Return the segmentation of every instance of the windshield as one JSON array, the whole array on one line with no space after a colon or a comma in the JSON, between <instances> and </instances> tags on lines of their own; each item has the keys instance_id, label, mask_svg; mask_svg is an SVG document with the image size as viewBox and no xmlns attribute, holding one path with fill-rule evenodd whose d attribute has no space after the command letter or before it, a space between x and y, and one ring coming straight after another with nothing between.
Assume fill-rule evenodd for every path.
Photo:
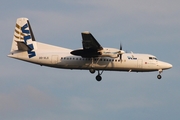
<instances>
[{"instance_id":1,"label":"windshield","mask_svg":"<svg viewBox=\"0 0 180 120\"><path fill-rule=\"evenodd\" d=\"M149 57L149 60L159 60L155 57Z\"/></svg>"}]
</instances>

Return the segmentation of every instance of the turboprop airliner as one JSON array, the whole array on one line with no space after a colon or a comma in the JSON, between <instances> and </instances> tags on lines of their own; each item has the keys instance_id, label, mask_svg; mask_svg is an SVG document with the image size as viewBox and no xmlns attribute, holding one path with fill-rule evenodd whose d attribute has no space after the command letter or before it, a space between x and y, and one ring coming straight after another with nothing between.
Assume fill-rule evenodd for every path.
<instances>
[{"instance_id":1,"label":"turboprop airliner","mask_svg":"<svg viewBox=\"0 0 180 120\"><path fill-rule=\"evenodd\" d=\"M56 46L43 43L37 42L35 38L31 27L28 18L18 18L16 22L12 45L9 57L44 66L52 67L56 68L69 69L89 70L89 72L93 74L93 73L97 72L96 80L101 82L102 78L101 76L104 71L116 71L139 72L146 72L157 71L158 73L157 78L160 79L162 78L161 74L164 70L172 68L172 65L166 62L161 61L157 59L154 55L146 54L127 53L122 50L122 44L119 49L102 47L89 31L85 31L81 33L82 37L82 48L80 49L74 50Z\"/></svg>"}]
</instances>

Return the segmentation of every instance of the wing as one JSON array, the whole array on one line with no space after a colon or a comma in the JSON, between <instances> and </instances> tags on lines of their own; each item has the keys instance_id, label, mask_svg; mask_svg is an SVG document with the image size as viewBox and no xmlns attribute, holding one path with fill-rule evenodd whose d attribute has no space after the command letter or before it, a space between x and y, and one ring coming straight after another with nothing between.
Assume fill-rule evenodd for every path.
<instances>
[{"instance_id":1,"label":"wing","mask_svg":"<svg viewBox=\"0 0 180 120\"><path fill-rule=\"evenodd\" d=\"M87 32L83 32L81 33L82 35L82 41L83 49L80 49L72 51L71 54L84 57L97 57L101 55L101 52L100 52L103 48L97 41L93 36L91 33L86 31Z\"/></svg>"},{"instance_id":2,"label":"wing","mask_svg":"<svg viewBox=\"0 0 180 120\"><path fill-rule=\"evenodd\" d=\"M92 52L102 50L103 48L97 41L93 36L91 33L86 31L87 32L83 32L81 33L82 35L82 42L83 48L86 52L86 50L89 51L94 51Z\"/></svg>"}]
</instances>

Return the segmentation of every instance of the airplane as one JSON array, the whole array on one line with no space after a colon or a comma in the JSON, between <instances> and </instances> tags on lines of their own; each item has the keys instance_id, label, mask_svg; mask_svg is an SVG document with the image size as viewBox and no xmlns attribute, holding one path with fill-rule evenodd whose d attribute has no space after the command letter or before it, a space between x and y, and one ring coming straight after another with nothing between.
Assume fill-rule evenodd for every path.
<instances>
[{"instance_id":1,"label":"airplane","mask_svg":"<svg viewBox=\"0 0 180 120\"><path fill-rule=\"evenodd\" d=\"M81 33L82 37L82 48L76 50L72 50L67 48L60 47L43 43L37 42L35 38L31 27L28 18L18 18L16 22L12 45L9 57L28 62L36 64L43 66L66 69L70 69L89 70L89 72L93 74L97 71L96 80L101 82L102 78L101 76L104 71L116 71L139 72L147 72L158 71L159 73L157 76L158 80L162 78L161 74L164 70L172 68L172 64L158 60L154 55L146 54L127 53L122 50L122 44L119 49L102 47L90 32L86 31Z\"/></svg>"}]
</instances>

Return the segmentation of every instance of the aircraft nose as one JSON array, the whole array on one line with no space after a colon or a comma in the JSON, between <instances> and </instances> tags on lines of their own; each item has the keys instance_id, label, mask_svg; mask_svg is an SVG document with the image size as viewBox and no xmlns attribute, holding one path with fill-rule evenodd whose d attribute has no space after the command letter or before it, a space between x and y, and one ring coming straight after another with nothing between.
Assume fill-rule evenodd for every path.
<instances>
[{"instance_id":1,"label":"aircraft nose","mask_svg":"<svg viewBox=\"0 0 180 120\"><path fill-rule=\"evenodd\" d=\"M159 64L160 68L165 69L169 69L173 67L172 64L164 62L160 62L160 66Z\"/></svg>"},{"instance_id":2,"label":"aircraft nose","mask_svg":"<svg viewBox=\"0 0 180 120\"><path fill-rule=\"evenodd\" d=\"M172 64L167 63L167 67L170 68L174 67L172 65Z\"/></svg>"}]
</instances>

